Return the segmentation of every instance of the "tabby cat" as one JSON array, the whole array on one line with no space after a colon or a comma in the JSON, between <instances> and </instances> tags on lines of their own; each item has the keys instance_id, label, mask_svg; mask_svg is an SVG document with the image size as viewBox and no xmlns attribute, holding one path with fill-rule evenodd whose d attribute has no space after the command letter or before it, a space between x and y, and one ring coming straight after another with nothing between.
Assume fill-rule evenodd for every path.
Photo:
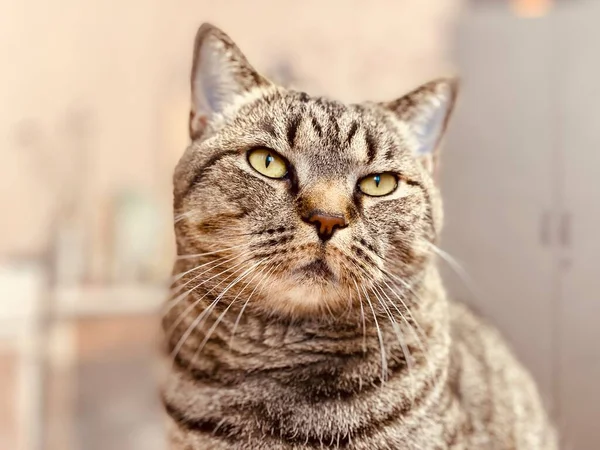
<instances>
[{"instance_id":1,"label":"tabby cat","mask_svg":"<svg viewBox=\"0 0 600 450\"><path fill-rule=\"evenodd\" d=\"M168 372L161 395L168 415L170 449L184 450L233 449L255 450L336 448L351 449L556 449L555 436L531 378L507 349L498 334L461 305L447 299L436 267L437 243L442 225L442 208L435 182L437 151L457 94L457 82L451 79L435 80L389 103L346 104L277 86L256 72L230 38L214 26L204 24L196 36L191 82L192 100L189 128L192 141L174 173L174 201L177 248L172 298L166 305L163 324Z\"/></svg>"}]
</instances>

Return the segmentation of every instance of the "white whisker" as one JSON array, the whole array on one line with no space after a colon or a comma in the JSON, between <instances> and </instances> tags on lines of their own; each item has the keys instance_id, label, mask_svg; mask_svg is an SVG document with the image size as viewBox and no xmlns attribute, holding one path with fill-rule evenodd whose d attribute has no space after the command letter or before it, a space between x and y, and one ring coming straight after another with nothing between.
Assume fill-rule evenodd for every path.
<instances>
[{"instance_id":1,"label":"white whisker","mask_svg":"<svg viewBox=\"0 0 600 450\"><path fill-rule=\"evenodd\" d=\"M414 364L413 358L407 346L400 327L387 306L383 298L376 293L377 285L373 285L373 292L389 319L396 334L403 352L405 361L406 361L410 378L414 380L412 373ZM365 275L369 277L372 277L365 268L361 267L354 259L352 256L346 253L346 255L354 266ZM410 329L416 334L409 323L400 311L383 290L380 288L381 292L383 292L394 307L407 324Z\"/></svg>"},{"instance_id":2,"label":"white whisker","mask_svg":"<svg viewBox=\"0 0 600 450\"><path fill-rule=\"evenodd\" d=\"M389 317L395 330L404 355L408 370L409 376L414 387L414 377L413 372L415 363L413 355L410 352L400 326L393 316L392 312L386 304L385 300L382 296L378 296L382 305ZM382 288L376 286L375 289L379 289L380 292L385 295L390 305L394 307L416 338L425 357L426 353L418 334L415 331L412 326Z\"/></svg>"},{"instance_id":3,"label":"white whisker","mask_svg":"<svg viewBox=\"0 0 600 450\"><path fill-rule=\"evenodd\" d=\"M193 302L180 314L178 318L167 331L167 335L170 336L174 330L178 327L181 322L189 312L190 312L211 292L223 283L243 269L242 267L241 269L237 270L230 274L222 280L219 281L215 286L210 289L205 293L200 298ZM182 299L187 297L193 291L212 279L213 279L223 274L244 263L248 262L248 259L233 267L228 268L196 285L192 288L179 296L175 301L175 303L179 303Z\"/></svg>"},{"instance_id":4,"label":"white whisker","mask_svg":"<svg viewBox=\"0 0 600 450\"><path fill-rule=\"evenodd\" d=\"M243 288L234 298L218 317L213 324L209 329L200 345L198 347L192 359L192 363L194 361L198 354L202 352L202 350L210 338L210 337L227 312L235 302L243 291ZM226 288L224 290L215 300L215 306L225 293L248 275L254 271L258 266L268 258L263 258L248 269Z\"/></svg>"},{"instance_id":5,"label":"white whisker","mask_svg":"<svg viewBox=\"0 0 600 450\"><path fill-rule=\"evenodd\" d=\"M408 371L408 375L411 381L413 387L412 391L414 396L414 384L415 386L414 376L413 372L414 364L413 358L406 343L405 339L400 326L395 319L382 297L378 295L376 290L372 290L376 298L379 302L381 306L390 320L395 333L402 350L407 367ZM414 402L414 397L410 400Z\"/></svg>"},{"instance_id":6,"label":"white whisker","mask_svg":"<svg viewBox=\"0 0 600 450\"><path fill-rule=\"evenodd\" d=\"M366 334L366 320L364 311L364 307L361 295L358 289L357 283L353 279L355 286L355 291L358 297L359 304L361 313L361 320L362 324L363 338L362 343L363 353L367 353ZM342 250L341 251L349 258L349 262L352 262L349 255ZM345 261L341 261L344 266L348 269L348 266Z\"/></svg>"},{"instance_id":7,"label":"white whisker","mask_svg":"<svg viewBox=\"0 0 600 450\"><path fill-rule=\"evenodd\" d=\"M425 241L428 246L443 260L447 263L450 268L456 273L466 287L473 298L478 299L481 297L478 293L478 289L476 288L476 284L461 264L452 256L429 241Z\"/></svg>"},{"instance_id":8,"label":"white whisker","mask_svg":"<svg viewBox=\"0 0 600 450\"><path fill-rule=\"evenodd\" d=\"M241 309L237 317L228 343L228 347L230 348L232 344L235 334L242 316L253 295L260 286L260 292L262 292L263 284L270 276L283 262L283 261L278 264L267 271L266 273L261 270L260 274L264 275L252 291L249 296L246 300Z\"/></svg>"},{"instance_id":9,"label":"white whisker","mask_svg":"<svg viewBox=\"0 0 600 450\"><path fill-rule=\"evenodd\" d=\"M227 286L227 288L218 295L209 306L204 309L194 320L187 329L185 333L182 335L173 351L171 356L174 362L176 357L180 350L191 334L194 331L205 316L210 313L214 307L228 290L239 281L240 277L238 276L234 281ZM206 294L202 298L192 304L194 306L198 304ZM245 273L250 269L246 269Z\"/></svg>"},{"instance_id":10,"label":"white whisker","mask_svg":"<svg viewBox=\"0 0 600 450\"><path fill-rule=\"evenodd\" d=\"M363 353L366 353L366 321L365 317L363 304L362 300L358 291L357 290L357 294L359 294L359 300L361 312L362 329L363 333L363 340L362 344L363 348Z\"/></svg>"},{"instance_id":11,"label":"white whisker","mask_svg":"<svg viewBox=\"0 0 600 450\"><path fill-rule=\"evenodd\" d=\"M386 381L387 368L387 360L385 348L382 334L377 318L376 314L371 301L366 290L363 286L364 295L367 301L372 312L380 346L381 364L381 368L382 372L381 377L382 384ZM358 286L355 280L353 280L358 291Z\"/></svg>"},{"instance_id":12,"label":"white whisker","mask_svg":"<svg viewBox=\"0 0 600 450\"><path fill-rule=\"evenodd\" d=\"M426 341L427 337L424 331L400 295L396 291L392 286L390 286L383 278L382 282L396 297L400 302L404 308L407 314L415 325L415 327L412 327L414 332L418 332L420 338ZM394 276L413 294L418 301L420 300L416 293L410 286L410 285L403 280L401 278L387 272L383 272L389 277ZM402 313L397 307L394 302L390 298L390 303L396 308L401 316L406 322L407 324L411 323L406 319ZM389 280L393 283L393 280ZM382 290L384 293L386 292ZM416 327L416 331L414 329Z\"/></svg>"},{"instance_id":13,"label":"white whisker","mask_svg":"<svg viewBox=\"0 0 600 450\"><path fill-rule=\"evenodd\" d=\"M212 259L202 264L195 266L187 271L176 274L171 277L171 284L172 284L182 278L186 275L210 264L214 264L227 258L227 256L223 256L215 259Z\"/></svg>"},{"instance_id":14,"label":"white whisker","mask_svg":"<svg viewBox=\"0 0 600 450\"><path fill-rule=\"evenodd\" d=\"M191 254L177 255L176 259L178 260L185 259L191 259L225 252L235 249L248 246L248 244L244 243L245 244L241 244L234 246L230 247L209 252L195 254Z\"/></svg>"},{"instance_id":15,"label":"white whisker","mask_svg":"<svg viewBox=\"0 0 600 450\"><path fill-rule=\"evenodd\" d=\"M250 255L253 252L249 250L233 257L227 259L207 269L196 275L189 280L173 289L171 290L172 294L176 294L188 285L208 272L216 268L224 265L236 259ZM226 269L228 270L232 268L236 267L243 263L243 262ZM200 266L197 267L200 268Z\"/></svg>"}]
</instances>

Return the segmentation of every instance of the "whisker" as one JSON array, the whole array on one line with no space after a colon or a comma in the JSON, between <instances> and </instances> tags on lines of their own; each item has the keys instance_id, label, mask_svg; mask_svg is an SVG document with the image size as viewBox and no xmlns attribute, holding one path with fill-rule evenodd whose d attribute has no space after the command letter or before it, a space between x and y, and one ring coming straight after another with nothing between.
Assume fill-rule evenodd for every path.
<instances>
[{"instance_id":1,"label":"whisker","mask_svg":"<svg viewBox=\"0 0 600 450\"><path fill-rule=\"evenodd\" d=\"M450 268L456 273L468 290L472 297L476 299L480 299L481 295L477 292L480 290L476 288L476 284L461 264L451 255L438 247L434 244L429 241L425 240L424 242L443 260L447 263Z\"/></svg>"},{"instance_id":2,"label":"whisker","mask_svg":"<svg viewBox=\"0 0 600 450\"><path fill-rule=\"evenodd\" d=\"M268 230L264 229L265 230L252 231L245 233L231 233L232 236L239 237L246 237L253 236L258 238L264 236L269 239L274 236L278 236L287 235L295 231L295 228L287 228L279 230L271 230L273 229Z\"/></svg>"},{"instance_id":3,"label":"whisker","mask_svg":"<svg viewBox=\"0 0 600 450\"><path fill-rule=\"evenodd\" d=\"M326 309L328 313L331 317L335 319L336 317L328 303L329 302L322 302L322 305L325 306Z\"/></svg>"},{"instance_id":4,"label":"whisker","mask_svg":"<svg viewBox=\"0 0 600 450\"><path fill-rule=\"evenodd\" d=\"M384 302L382 297L374 290L373 292L380 305L384 310L390 321L402 350L407 367L408 371L409 378L411 379L411 383L414 388L414 378L413 369L414 365L413 358L405 341L404 336L401 330L399 325L395 319L391 312ZM414 393L414 389L410 389Z\"/></svg>"},{"instance_id":5,"label":"whisker","mask_svg":"<svg viewBox=\"0 0 600 450\"><path fill-rule=\"evenodd\" d=\"M411 331L415 337L423 355L428 361L428 352L424 343L427 339L426 335L413 317L411 319L414 323L415 326L407 319L397 306L387 294L383 288L379 287L380 292L384 294L387 299L394 309L395 309ZM398 296L396 292L392 291L400 300L403 303L402 299ZM408 309L407 312L411 312Z\"/></svg>"},{"instance_id":6,"label":"whisker","mask_svg":"<svg viewBox=\"0 0 600 450\"><path fill-rule=\"evenodd\" d=\"M195 290L215 278L220 276L251 260L251 258L245 260L233 267L228 268L198 283L188 290L180 294L174 299L166 303L163 308L163 317L167 315L170 311L184 300ZM199 299L193 302L180 314L178 318L173 324L167 333L169 335L179 324L186 314L192 310L197 305L198 301L206 297L211 292L223 283L235 275L240 270L234 270L231 274L227 275L224 279L220 280L216 285L211 288Z\"/></svg>"},{"instance_id":7,"label":"whisker","mask_svg":"<svg viewBox=\"0 0 600 450\"><path fill-rule=\"evenodd\" d=\"M385 279L383 279L382 282L396 297L400 302L404 308L407 314L414 324L417 331L422 339L426 341L427 339L426 334L412 313L410 309L406 304L400 295L387 283ZM391 277L393 276L407 288L415 297L419 302L420 299L416 292L412 288L411 286L399 277L387 272L382 272L390 278L390 282L394 283ZM410 323L403 315L397 307L394 302L390 300L391 304L398 310L398 312L404 319L408 323Z\"/></svg>"},{"instance_id":8,"label":"whisker","mask_svg":"<svg viewBox=\"0 0 600 450\"><path fill-rule=\"evenodd\" d=\"M202 352L202 350L210 338L210 337L227 312L236 301L239 297L245 288L249 285L247 284L234 298L218 317L213 324L209 329L200 345L198 347L192 359L192 363L198 355ZM229 285L215 300L215 306L228 290L234 286L240 281L245 278L248 274L252 273L258 266L268 258L263 258L252 266Z\"/></svg>"},{"instance_id":9,"label":"whisker","mask_svg":"<svg viewBox=\"0 0 600 450\"><path fill-rule=\"evenodd\" d=\"M361 312L361 316L363 335L363 344L362 342L363 348L363 353L367 352L366 351L366 321L365 317L363 304L362 300L359 294L359 300ZM358 290L357 293L358 295Z\"/></svg>"},{"instance_id":10,"label":"whisker","mask_svg":"<svg viewBox=\"0 0 600 450\"><path fill-rule=\"evenodd\" d=\"M367 349L366 338L366 321L363 302L359 291L356 282L354 282L356 288L355 291L358 297L359 304L360 306L363 337L362 343L363 353L366 353ZM346 268L346 269L350 269L345 260L339 260Z\"/></svg>"},{"instance_id":11,"label":"whisker","mask_svg":"<svg viewBox=\"0 0 600 450\"><path fill-rule=\"evenodd\" d=\"M451 266L456 269L458 273L468 278L468 275L466 271L458 261L448 253L438 247L434 244L428 241L424 241L434 252L444 260Z\"/></svg>"},{"instance_id":12,"label":"whisker","mask_svg":"<svg viewBox=\"0 0 600 450\"><path fill-rule=\"evenodd\" d=\"M380 281L382 281L398 299L404 307L406 312L414 323L422 338L427 341L426 335L421 327L414 317L410 309L396 291L383 279ZM395 278L402 283L418 298L411 286L399 277L391 273L380 267L377 269L383 274L389 277L392 282L391 277ZM368 276L371 276L364 267L360 265L356 259L351 255L342 251L354 264L355 267L360 270ZM390 302L409 326L412 330L413 328L410 323L403 315L394 303L390 298Z\"/></svg>"},{"instance_id":13,"label":"whisker","mask_svg":"<svg viewBox=\"0 0 600 450\"><path fill-rule=\"evenodd\" d=\"M171 285L182 278L186 275L210 264L214 264L227 258L227 256L223 256L215 259L212 259L202 264L195 266L187 271L176 274L171 277Z\"/></svg>"},{"instance_id":14,"label":"whisker","mask_svg":"<svg viewBox=\"0 0 600 450\"><path fill-rule=\"evenodd\" d=\"M398 313L416 338L420 348L429 365L428 353L422 341L427 340L424 332L414 317L411 311L403 300L395 290L383 279L381 281L389 288L398 299L417 328L415 329L396 305L381 286L374 284L373 289L377 289L386 296L389 302ZM402 335L399 339L410 372L414 364L413 358L408 349ZM350 261L356 268L369 277L370 275L367 270L358 263L353 256L346 253L346 255ZM389 308L382 304L395 329L399 326L396 321L392 317ZM396 276L379 267L382 274L389 276L387 277ZM400 278L396 277L402 282L410 289L410 285ZM419 331L420 335L416 332Z\"/></svg>"},{"instance_id":15,"label":"whisker","mask_svg":"<svg viewBox=\"0 0 600 450\"><path fill-rule=\"evenodd\" d=\"M235 249L243 247L247 247L248 245L247 243L243 243L238 245L226 248L208 252L195 254L191 254L177 255L176 260L187 259L192 259L224 252Z\"/></svg>"},{"instance_id":16,"label":"whisker","mask_svg":"<svg viewBox=\"0 0 600 450\"><path fill-rule=\"evenodd\" d=\"M193 302L182 312L174 323L166 333L169 337L189 312L193 310L206 296L223 283L243 269L243 267L230 274L205 293L200 298ZM174 301L175 304L178 304L192 292L207 282L251 260L249 259L243 261L235 266L228 268L217 274L199 283L184 293L177 297ZM169 310L173 308L176 305L171 305Z\"/></svg>"},{"instance_id":17,"label":"whisker","mask_svg":"<svg viewBox=\"0 0 600 450\"><path fill-rule=\"evenodd\" d=\"M174 362L179 352L191 334L197 327L202 320L214 307L220 300L223 296L232 286L236 284L240 277L239 277L228 285L228 287L217 296L209 306L204 309L188 327L186 331L180 338L176 346L173 351L171 356L173 361ZM202 298L192 304L193 306L197 305L204 296Z\"/></svg>"},{"instance_id":18,"label":"whisker","mask_svg":"<svg viewBox=\"0 0 600 450\"><path fill-rule=\"evenodd\" d=\"M383 342L383 338L381 330L378 323L376 314L370 299L366 290L363 288L364 293L367 301L372 312L380 346L381 364L381 371L382 369L381 380L382 384L384 384L386 379L387 369L387 361L385 349ZM358 292L358 285L354 279L353 281Z\"/></svg>"},{"instance_id":19,"label":"whisker","mask_svg":"<svg viewBox=\"0 0 600 450\"><path fill-rule=\"evenodd\" d=\"M373 292L390 320L397 336L403 352L404 354L404 358L407 364L409 374L412 378L412 371L414 364L413 358L407 346L400 327L387 306L383 298L377 294L377 284L373 284ZM353 256L346 253L346 255L350 262L365 275L372 278L372 276L365 268L360 266ZM386 296L392 305L397 310L401 317L419 340L418 336L411 325L385 292L379 287L380 291Z\"/></svg>"},{"instance_id":20,"label":"whisker","mask_svg":"<svg viewBox=\"0 0 600 450\"><path fill-rule=\"evenodd\" d=\"M180 221L189 216L198 212L197 210L192 210L180 214L174 215L174 224L176 224Z\"/></svg>"},{"instance_id":21,"label":"whisker","mask_svg":"<svg viewBox=\"0 0 600 450\"><path fill-rule=\"evenodd\" d=\"M280 263L266 271L265 273L262 269L260 272L261 275L264 275L259 282L252 291L249 296L246 300L241 309L237 317L228 343L228 347L231 348L234 338L237 329L242 316L253 295L260 286L260 292L262 292L263 285L266 280L272 275L283 262L282 260Z\"/></svg>"},{"instance_id":22,"label":"whisker","mask_svg":"<svg viewBox=\"0 0 600 450\"><path fill-rule=\"evenodd\" d=\"M188 285L212 270L216 268L224 265L236 259L247 256L252 254L251 250L239 254L227 259L207 269L196 275L189 280L171 290L171 294L176 294L182 290ZM239 266L241 263L238 264L231 267L232 268Z\"/></svg>"}]
</instances>

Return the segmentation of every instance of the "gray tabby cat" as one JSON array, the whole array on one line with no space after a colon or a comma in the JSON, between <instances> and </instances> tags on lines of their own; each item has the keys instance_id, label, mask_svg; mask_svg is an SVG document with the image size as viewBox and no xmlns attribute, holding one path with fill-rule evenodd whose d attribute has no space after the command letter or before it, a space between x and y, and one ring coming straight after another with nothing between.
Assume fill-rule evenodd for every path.
<instances>
[{"instance_id":1,"label":"gray tabby cat","mask_svg":"<svg viewBox=\"0 0 600 450\"><path fill-rule=\"evenodd\" d=\"M558 444L531 378L506 348L498 334L462 306L447 299L436 266L437 242L442 224L441 201L434 182L437 149L455 101L458 86L452 79L435 80L392 102L348 105L276 86L256 72L230 38L215 27L204 24L196 37L192 76L192 107L189 125L192 142L177 166L174 177L174 206L178 256L174 269L173 297L167 305L163 323L169 372L161 395L169 418L170 448L179 450L234 449L258 450L335 448L352 449L555 449Z\"/></svg>"}]
</instances>

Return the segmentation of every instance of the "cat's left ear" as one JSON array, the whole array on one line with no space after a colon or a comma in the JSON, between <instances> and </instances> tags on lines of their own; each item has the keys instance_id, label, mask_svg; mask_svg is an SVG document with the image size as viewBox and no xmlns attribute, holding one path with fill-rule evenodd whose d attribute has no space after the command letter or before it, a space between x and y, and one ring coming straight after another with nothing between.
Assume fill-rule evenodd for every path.
<instances>
[{"instance_id":1,"label":"cat's left ear","mask_svg":"<svg viewBox=\"0 0 600 450\"><path fill-rule=\"evenodd\" d=\"M453 78L435 80L423 85L395 101L380 104L395 113L398 119L407 124L413 136L414 140L411 144L414 154L430 172L434 172L437 158L437 150L444 134L458 94L458 80Z\"/></svg>"},{"instance_id":2,"label":"cat's left ear","mask_svg":"<svg viewBox=\"0 0 600 450\"><path fill-rule=\"evenodd\" d=\"M191 78L192 103L189 126L191 139L197 139L202 135L207 123L212 117L221 113L230 105L234 104L239 97L259 86L265 87L272 84L256 71L230 37L218 28L208 23L204 23L198 30L195 41Z\"/></svg>"}]
</instances>

